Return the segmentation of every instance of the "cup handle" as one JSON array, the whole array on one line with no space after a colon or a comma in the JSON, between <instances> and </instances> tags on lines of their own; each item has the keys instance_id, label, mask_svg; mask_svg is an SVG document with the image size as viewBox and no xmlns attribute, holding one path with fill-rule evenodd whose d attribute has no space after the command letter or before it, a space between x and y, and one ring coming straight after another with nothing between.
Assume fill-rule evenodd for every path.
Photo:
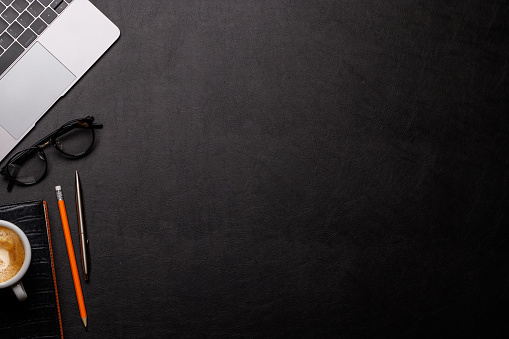
<instances>
[{"instance_id":1,"label":"cup handle","mask_svg":"<svg viewBox=\"0 0 509 339\"><path fill-rule=\"evenodd\" d=\"M18 283L12 286L12 289L16 296L19 301L23 301L27 299L27 295L23 285L21 281L18 282Z\"/></svg>"}]
</instances>

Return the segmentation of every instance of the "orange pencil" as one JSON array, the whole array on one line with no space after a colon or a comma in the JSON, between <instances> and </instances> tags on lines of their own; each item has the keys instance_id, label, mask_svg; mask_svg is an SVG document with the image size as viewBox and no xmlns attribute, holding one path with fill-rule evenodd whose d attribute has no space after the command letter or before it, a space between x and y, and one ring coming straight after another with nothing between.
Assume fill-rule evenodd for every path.
<instances>
[{"instance_id":1,"label":"orange pencil","mask_svg":"<svg viewBox=\"0 0 509 339\"><path fill-rule=\"evenodd\" d=\"M83 322L85 327L87 326L87 317L82 290L77 267L72 240L70 232L69 225L62 193L61 186L55 186L56 193L63 229L68 253L69 261L71 268L74 284L77 299L81 318Z\"/></svg>"}]
</instances>

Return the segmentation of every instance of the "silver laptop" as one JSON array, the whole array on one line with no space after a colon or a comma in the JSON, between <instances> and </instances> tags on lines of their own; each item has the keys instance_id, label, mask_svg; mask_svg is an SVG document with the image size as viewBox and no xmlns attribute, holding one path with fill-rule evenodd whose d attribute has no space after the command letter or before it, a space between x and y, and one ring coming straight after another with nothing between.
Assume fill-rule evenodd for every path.
<instances>
[{"instance_id":1,"label":"silver laptop","mask_svg":"<svg viewBox=\"0 0 509 339\"><path fill-rule=\"evenodd\" d=\"M109 19L87 0L0 0L0 162L31 129L45 112L79 80L84 74L119 37L120 31Z\"/></svg>"}]
</instances>

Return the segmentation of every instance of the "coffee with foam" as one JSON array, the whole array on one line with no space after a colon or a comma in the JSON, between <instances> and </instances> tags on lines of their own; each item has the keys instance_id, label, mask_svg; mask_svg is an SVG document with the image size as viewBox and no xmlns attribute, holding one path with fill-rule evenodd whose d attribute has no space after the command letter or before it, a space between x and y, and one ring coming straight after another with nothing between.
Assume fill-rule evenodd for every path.
<instances>
[{"instance_id":1,"label":"coffee with foam","mask_svg":"<svg viewBox=\"0 0 509 339\"><path fill-rule=\"evenodd\" d=\"M23 265L25 258L25 250L21 239L16 232L9 228L0 225L0 284L7 281L16 275Z\"/></svg>"}]
</instances>

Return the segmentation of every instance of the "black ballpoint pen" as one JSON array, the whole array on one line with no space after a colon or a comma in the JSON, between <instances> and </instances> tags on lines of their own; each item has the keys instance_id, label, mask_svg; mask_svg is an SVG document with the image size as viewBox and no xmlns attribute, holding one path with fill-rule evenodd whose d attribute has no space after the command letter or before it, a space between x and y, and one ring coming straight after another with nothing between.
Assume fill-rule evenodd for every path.
<instances>
[{"instance_id":1,"label":"black ballpoint pen","mask_svg":"<svg viewBox=\"0 0 509 339\"><path fill-rule=\"evenodd\" d=\"M76 201L78 224L79 228L80 242L80 249L82 261L83 274L85 280L88 280L88 256L87 249L88 241L86 237L83 213L83 207L82 200L81 187L78 172L77 170L75 174L76 196Z\"/></svg>"}]
</instances>

